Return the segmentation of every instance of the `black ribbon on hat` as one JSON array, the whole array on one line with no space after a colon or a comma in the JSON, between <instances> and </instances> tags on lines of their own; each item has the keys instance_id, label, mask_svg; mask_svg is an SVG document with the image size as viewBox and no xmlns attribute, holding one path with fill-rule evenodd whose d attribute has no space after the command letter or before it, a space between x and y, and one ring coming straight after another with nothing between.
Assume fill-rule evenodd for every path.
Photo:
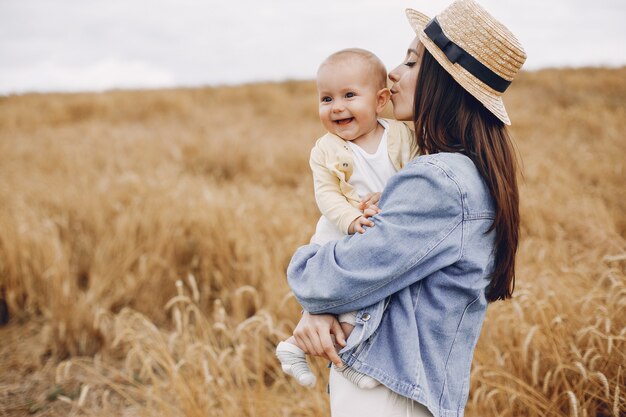
<instances>
[{"instance_id":1,"label":"black ribbon on hat","mask_svg":"<svg viewBox=\"0 0 626 417\"><path fill-rule=\"evenodd\" d=\"M501 77L472 56L462 48L449 39L443 32L436 18L433 18L424 29L425 34L437 45L446 56L451 63L457 63L481 81L495 90L502 93L507 89L511 82Z\"/></svg>"}]
</instances>

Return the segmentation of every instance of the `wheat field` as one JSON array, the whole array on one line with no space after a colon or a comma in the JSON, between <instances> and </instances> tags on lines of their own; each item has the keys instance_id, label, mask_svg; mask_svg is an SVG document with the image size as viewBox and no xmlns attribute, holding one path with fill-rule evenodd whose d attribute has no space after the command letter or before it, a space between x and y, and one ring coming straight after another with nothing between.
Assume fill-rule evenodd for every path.
<instances>
[{"instance_id":1,"label":"wheat field","mask_svg":"<svg viewBox=\"0 0 626 417\"><path fill-rule=\"evenodd\" d=\"M272 353L276 343L290 334L299 316L299 308L286 283L285 270L294 249L308 241L319 214L314 201L307 157L315 139L323 133L318 117L314 82L293 82L153 91L115 91L98 94L49 94L0 97L0 319L9 321L0 327L0 416L183 416L312 417L329 415L324 360L312 361L320 381L313 390L302 388L283 375ZM521 192L522 238L517 263L517 285L513 300L491 304L474 357L467 416L589 417L626 415L626 144L626 68L547 70L523 73L510 89L506 102L513 121L512 133L522 162Z\"/></svg>"}]
</instances>

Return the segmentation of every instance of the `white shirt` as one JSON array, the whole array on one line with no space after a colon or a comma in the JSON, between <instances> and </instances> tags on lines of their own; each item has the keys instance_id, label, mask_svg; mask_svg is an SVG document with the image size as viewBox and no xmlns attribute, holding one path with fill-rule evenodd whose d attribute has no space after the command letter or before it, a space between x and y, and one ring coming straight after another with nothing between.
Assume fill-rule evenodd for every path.
<instances>
[{"instance_id":1,"label":"white shirt","mask_svg":"<svg viewBox=\"0 0 626 417\"><path fill-rule=\"evenodd\" d=\"M359 146L350 141L348 143L353 153L354 165L353 173L348 181L355 189L360 198L371 192L381 192L387 182L396 172L395 168L388 154L387 139L387 123L381 120L379 122L385 129L379 144L377 150L373 155L367 152Z\"/></svg>"}]
</instances>

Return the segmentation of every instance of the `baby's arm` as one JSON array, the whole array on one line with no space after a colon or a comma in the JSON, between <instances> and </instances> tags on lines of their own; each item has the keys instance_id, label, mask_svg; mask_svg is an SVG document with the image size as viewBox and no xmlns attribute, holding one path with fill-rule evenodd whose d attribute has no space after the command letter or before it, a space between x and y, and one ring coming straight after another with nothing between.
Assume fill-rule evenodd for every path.
<instances>
[{"instance_id":1,"label":"baby's arm","mask_svg":"<svg viewBox=\"0 0 626 417\"><path fill-rule=\"evenodd\" d=\"M342 194L340 187L340 180L326 168L324 151L316 145L311 152L310 163L313 175L316 201L321 212L326 217L333 223L338 226L341 233L349 234L349 228L352 222L363 215L361 211L350 203L345 195Z\"/></svg>"}]
</instances>

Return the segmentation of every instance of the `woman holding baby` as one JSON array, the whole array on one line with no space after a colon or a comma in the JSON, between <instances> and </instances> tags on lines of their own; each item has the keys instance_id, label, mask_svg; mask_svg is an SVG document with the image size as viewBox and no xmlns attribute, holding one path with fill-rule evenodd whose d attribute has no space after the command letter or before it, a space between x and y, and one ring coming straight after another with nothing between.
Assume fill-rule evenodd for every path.
<instances>
[{"instance_id":1,"label":"woman holding baby","mask_svg":"<svg viewBox=\"0 0 626 417\"><path fill-rule=\"evenodd\" d=\"M457 0L432 20L414 10L407 10L408 20L418 36L411 42L404 62L389 74L395 118L413 122L420 154L389 180L366 232L328 243L303 246L294 254L288 270L289 284L305 312L293 335L307 353L327 357L337 365L350 367L382 383L373 389L361 389L331 370L330 379L331 412L333 417L462 416L468 396L471 361L488 303L512 297L515 275L515 255L518 243L519 219L515 153L505 125L511 124L501 98L527 57L514 35L473 0ZM345 344L336 315L357 310L355 327ZM338 354L334 343L335 337L342 347Z\"/></svg>"}]
</instances>

